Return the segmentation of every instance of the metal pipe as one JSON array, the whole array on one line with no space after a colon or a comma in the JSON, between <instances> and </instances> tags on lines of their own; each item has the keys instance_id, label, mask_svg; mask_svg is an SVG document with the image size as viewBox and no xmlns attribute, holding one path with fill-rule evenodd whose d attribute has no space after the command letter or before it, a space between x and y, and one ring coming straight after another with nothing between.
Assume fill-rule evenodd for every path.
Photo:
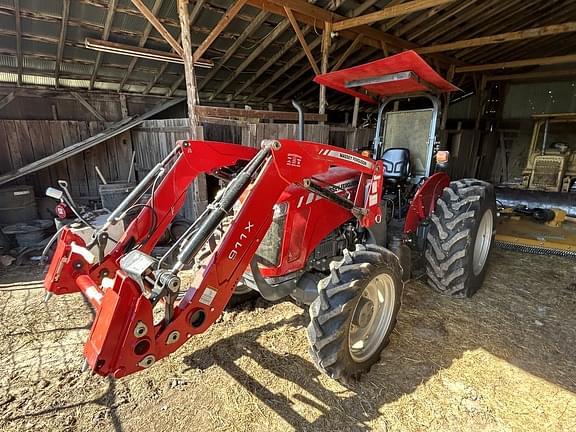
<instances>
[{"instance_id":1,"label":"metal pipe","mask_svg":"<svg viewBox=\"0 0 576 432\"><path fill-rule=\"evenodd\" d=\"M302 105L295 100L291 100L292 104L294 108L298 111L298 126L299 124L298 133L298 140L303 141L304 139L304 111Z\"/></svg>"},{"instance_id":2,"label":"metal pipe","mask_svg":"<svg viewBox=\"0 0 576 432\"><path fill-rule=\"evenodd\" d=\"M548 134L549 123L549 119L546 119L545 121L545 125L543 139L541 151L541 155L544 155L545 153L546 146Z\"/></svg>"}]
</instances>

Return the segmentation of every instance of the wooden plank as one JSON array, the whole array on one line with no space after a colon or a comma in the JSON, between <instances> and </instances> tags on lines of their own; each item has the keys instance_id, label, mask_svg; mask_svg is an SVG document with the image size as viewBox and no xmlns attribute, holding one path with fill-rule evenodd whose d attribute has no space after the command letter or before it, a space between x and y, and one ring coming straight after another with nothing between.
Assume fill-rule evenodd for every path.
<instances>
[{"instance_id":1,"label":"wooden plank","mask_svg":"<svg viewBox=\"0 0 576 432\"><path fill-rule=\"evenodd\" d=\"M14 169L11 158L11 154L4 124L5 124L5 121L0 121L0 154L4 155L4 157L0 157L0 173L8 172Z\"/></svg>"},{"instance_id":2,"label":"wooden plank","mask_svg":"<svg viewBox=\"0 0 576 432\"><path fill-rule=\"evenodd\" d=\"M96 164L96 158L95 153L100 147L94 147L87 150L81 154L84 161L83 166L86 179L87 195L93 197L99 197L98 188L100 181L95 171L94 167ZM91 133L88 122L82 121L77 123L78 136L80 140L84 140L90 137ZM72 179L74 182L76 179Z\"/></svg>"},{"instance_id":3,"label":"wooden plank","mask_svg":"<svg viewBox=\"0 0 576 432\"><path fill-rule=\"evenodd\" d=\"M85 108L93 115L99 120L105 122L106 120L85 98L79 94L75 92L70 92L71 95Z\"/></svg>"},{"instance_id":4,"label":"wooden plank","mask_svg":"<svg viewBox=\"0 0 576 432\"><path fill-rule=\"evenodd\" d=\"M196 111L196 105L198 105L198 97L195 72L194 71L192 50L190 30L190 20L188 8L188 0L178 0L178 12L181 28L182 50L181 54L184 60L188 114L188 118L190 123L191 133L191 138L196 139L196 132L199 122Z\"/></svg>"},{"instance_id":5,"label":"wooden plank","mask_svg":"<svg viewBox=\"0 0 576 432\"><path fill-rule=\"evenodd\" d=\"M365 37L361 34L358 34L358 35L352 42L346 50L340 57L332 69L332 71L335 71L340 69L340 68L348 58L351 54L355 52L363 37Z\"/></svg>"},{"instance_id":6,"label":"wooden plank","mask_svg":"<svg viewBox=\"0 0 576 432\"><path fill-rule=\"evenodd\" d=\"M576 32L576 22L568 22L566 23L546 26L524 30L493 35L441 44L415 49L420 54L426 54L452 50L464 49L468 48L528 39L539 37L554 35L572 32Z\"/></svg>"},{"instance_id":7,"label":"wooden plank","mask_svg":"<svg viewBox=\"0 0 576 432\"><path fill-rule=\"evenodd\" d=\"M22 54L22 38L21 19L20 0L13 0L14 6L15 21L16 39L17 66L17 85L20 86L22 85L23 55Z\"/></svg>"},{"instance_id":8,"label":"wooden plank","mask_svg":"<svg viewBox=\"0 0 576 432\"><path fill-rule=\"evenodd\" d=\"M11 158L12 168L14 170L18 169L25 165L25 161L24 163L23 160L20 149L20 143L16 126L16 121L8 120L4 121L6 137L9 148L9 153Z\"/></svg>"},{"instance_id":9,"label":"wooden plank","mask_svg":"<svg viewBox=\"0 0 576 432\"><path fill-rule=\"evenodd\" d=\"M322 56L321 61L321 73L324 74L328 72L328 65L330 48L331 40L332 24L329 22L325 22L322 38L321 52ZM326 100L326 86L321 85L319 95L319 114L325 114L326 110L327 101Z\"/></svg>"},{"instance_id":10,"label":"wooden plank","mask_svg":"<svg viewBox=\"0 0 576 432\"><path fill-rule=\"evenodd\" d=\"M70 158L68 166L70 177L69 185L70 191L73 197L83 198L87 198L89 194L85 169L84 156L82 153L77 153ZM77 122L71 121L62 121L62 135L65 148L69 148L79 141L79 136L77 126Z\"/></svg>"},{"instance_id":11,"label":"wooden plank","mask_svg":"<svg viewBox=\"0 0 576 432\"><path fill-rule=\"evenodd\" d=\"M251 97L258 95L276 81L280 77L299 62L305 55L303 51L302 53L295 56L290 60L282 67L275 72L272 76L263 83L255 90L251 93ZM321 37L317 37L310 45L310 49L314 49L321 44Z\"/></svg>"},{"instance_id":12,"label":"wooden plank","mask_svg":"<svg viewBox=\"0 0 576 432\"><path fill-rule=\"evenodd\" d=\"M408 14L441 5L454 2L456 0L415 0L384 8L382 10L369 14L353 18L346 19L334 23L333 28L334 31L339 31L363 25L367 25L375 22L394 17Z\"/></svg>"},{"instance_id":13,"label":"wooden plank","mask_svg":"<svg viewBox=\"0 0 576 432\"><path fill-rule=\"evenodd\" d=\"M57 53L54 76L55 80L55 86L59 88L59 80L60 70L65 44L68 24L70 4L70 0L63 0L62 13L60 32L58 43Z\"/></svg>"},{"instance_id":14,"label":"wooden plank","mask_svg":"<svg viewBox=\"0 0 576 432\"><path fill-rule=\"evenodd\" d=\"M110 34L113 22L115 10L118 2L118 0L110 0L107 9L107 14L104 26L102 37L103 40L107 40ZM89 84L89 90L92 90L102 61L103 52L98 52L97 54L95 63L92 72Z\"/></svg>"},{"instance_id":15,"label":"wooden plank","mask_svg":"<svg viewBox=\"0 0 576 432\"><path fill-rule=\"evenodd\" d=\"M258 29L259 29L264 22L269 16L269 12L261 11L249 25L244 30L227 50L223 56L206 76L199 85L198 91L201 91L206 84L208 84L221 68L241 46L248 37Z\"/></svg>"},{"instance_id":16,"label":"wooden plank","mask_svg":"<svg viewBox=\"0 0 576 432\"><path fill-rule=\"evenodd\" d=\"M214 41L240 11L245 4L246 4L247 0L237 0L233 5L228 7L226 12L219 22L213 28L211 32L196 50L193 55L192 60L199 60L202 56L208 49ZM185 3L189 3L186 0Z\"/></svg>"},{"instance_id":17,"label":"wooden plank","mask_svg":"<svg viewBox=\"0 0 576 432\"><path fill-rule=\"evenodd\" d=\"M261 75L273 66L291 49L294 44L298 42L298 37L295 35L285 43L281 50L278 51L261 67L255 73L251 75L250 79L243 84L238 90L236 90L232 98L234 100L245 90L251 86ZM304 35L305 35L313 28L308 26L302 30ZM251 92L250 97L256 96ZM289 62L295 58L293 57ZM276 73L273 75L276 76ZM277 75L280 76L281 74Z\"/></svg>"},{"instance_id":18,"label":"wooden plank","mask_svg":"<svg viewBox=\"0 0 576 432\"><path fill-rule=\"evenodd\" d=\"M13 91L11 92L0 100L0 110L1 110L9 104L15 99L15 92Z\"/></svg>"},{"instance_id":19,"label":"wooden plank","mask_svg":"<svg viewBox=\"0 0 576 432\"><path fill-rule=\"evenodd\" d=\"M34 161L51 154L51 142L43 135L43 131L41 121L27 121L26 124L29 134L32 149L34 157ZM36 185L39 189L38 190L43 193L46 188L54 183L51 178L50 171L47 169L37 171L37 175L33 176Z\"/></svg>"},{"instance_id":20,"label":"wooden plank","mask_svg":"<svg viewBox=\"0 0 576 432\"><path fill-rule=\"evenodd\" d=\"M509 68L513 68L529 66L537 66L557 64L572 63L576 63L576 54L572 54L570 55L558 56L519 60L496 63L476 65L456 67L455 69L455 73L475 72Z\"/></svg>"},{"instance_id":21,"label":"wooden plank","mask_svg":"<svg viewBox=\"0 0 576 432\"><path fill-rule=\"evenodd\" d=\"M285 31L291 24L287 21L282 21L275 26L274 28L265 38L238 67L235 67L234 73L210 96L209 100L213 100L216 96L226 89L230 84L236 82L237 77L257 58L261 55L268 46Z\"/></svg>"},{"instance_id":22,"label":"wooden plank","mask_svg":"<svg viewBox=\"0 0 576 432\"><path fill-rule=\"evenodd\" d=\"M113 124L109 128L98 134L86 140L79 142L45 158L35 161L9 173L0 176L0 185L14 180L18 178L66 159L87 149L103 142L115 136L140 124L145 120L183 101L183 99L179 98L161 104L135 118L126 119Z\"/></svg>"},{"instance_id":23,"label":"wooden plank","mask_svg":"<svg viewBox=\"0 0 576 432\"><path fill-rule=\"evenodd\" d=\"M203 118L209 117L224 118L246 118L269 119L284 121L296 121L299 115L295 112L274 111L256 110L247 110L235 108L204 106L197 106L196 110L199 116ZM323 114L305 113L305 120L310 121L327 121L327 116Z\"/></svg>"},{"instance_id":24,"label":"wooden plank","mask_svg":"<svg viewBox=\"0 0 576 432\"><path fill-rule=\"evenodd\" d=\"M130 0L142 14L154 27L160 34L169 44L176 53L182 57L183 57L183 49L180 45L168 31L160 22L156 16L152 12L141 0ZM186 5L189 2L185 1ZM179 8L180 6L180 0L179 1Z\"/></svg>"},{"instance_id":25,"label":"wooden plank","mask_svg":"<svg viewBox=\"0 0 576 432\"><path fill-rule=\"evenodd\" d=\"M53 129L60 131L60 125L58 121L43 120L39 122L40 132L44 140L44 144L48 154L52 154L61 149L62 147L53 136ZM69 178L66 160L62 162L48 167L52 184L53 186L57 185L57 180Z\"/></svg>"},{"instance_id":26,"label":"wooden plank","mask_svg":"<svg viewBox=\"0 0 576 432\"><path fill-rule=\"evenodd\" d=\"M131 61L124 75L119 87L119 91L123 91L122 90L125 84L135 67L138 60L138 58L136 57L131 60ZM138 47L143 48L147 41L153 28L152 23L148 22L145 27L140 38L138 43ZM155 17L159 11L162 4L163 0L155 0L151 10L151 12Z\"/></svg>"},{"instance_id":27,"label":"wooden plank","mask_svg":"<svg viewBox=\"0 0 576 432\"><path fill-rule=\"evenodd\" d=\"M316 75L320 75L321 73L311 52L311 50L303 34L301 29L292 12L288 7L284 7L285 12L298 38L308 60L310 64Z\"/></svg>"},{"instance_id":28,"label":"wooden plank","mask_svg":"<svg viewBox=\"0 0 576 432\"><path fill-rule=\"evenodd\" d=\"M53 154L64 149L65 149L63 133L63 124L62 120L57 122L51 122L50 127L50 137L52 144ZM55 168L56 174L56 180L65 180L70 181L70 173L68 165L68 160L63 160L57 163L50 166Z\"/></svg>"}]
</instances>

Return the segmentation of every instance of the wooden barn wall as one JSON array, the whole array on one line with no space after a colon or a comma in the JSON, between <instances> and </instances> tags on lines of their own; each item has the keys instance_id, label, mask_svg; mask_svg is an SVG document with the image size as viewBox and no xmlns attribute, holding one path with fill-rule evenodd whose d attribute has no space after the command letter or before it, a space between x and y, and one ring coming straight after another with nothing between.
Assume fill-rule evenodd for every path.
<instances>
[{"instance_id":1,"label":"wooden barn wall","mask_svg":"<svg viewBox=\"0 0 576 432\"><path fill-rule=\"evenodd\" d=\"M126 132L101 144L36 173L17 180L21 184L30 184L34 186L36 197L42 197L48 186L57 186L57 180L62 179L68 181L71 194L82 202L98 201L98 182L95 166L98 166L105 178L109 181L122 180L128 173L132 149L131 136L130 132ZM5 173L16 169L96 134L105 128L106 124L99 122L75 121L17 120L0 120L0 172Z\"/></svg>"},{"instance_id":2,"label":"wooden barn wall","mask_svg":"<svg viewBox=\"0 0 576 432\"><path fill-rule=\"evenodd\" d=\"M142 178L156 163L164 158L178 140L188 138L187 119L146 120L138 127L50 167L15 181L19 184L33 184L37 198L43 197L47 186L58 186L57 181L61 179L68 181L72 197L82 203L99 203L98 187L100 183L94 167L98 166L107 181L127 181L131 158L134 151L137 177ZM0 120L0 173L9 172L89 137L105 129L106 123L91 121L6 120ZM297 125L291 124L260 123L256 124L228 120L208 119L202 123L204 139L241 144L257 147L263 139L282 138L293 139L297 137ZM352 128L307 124L305 128L305 140L328 143L346 148L355 149L367 146L373 136L373 129L360 129L356 131ZM184 211L185 217L194 217L196 206L193 202L194 190L192 187ZM203 199L210 199L212 190L219 185L210 184L213 179L208 178L208 195Z\"/></svg>"}]
</instances>

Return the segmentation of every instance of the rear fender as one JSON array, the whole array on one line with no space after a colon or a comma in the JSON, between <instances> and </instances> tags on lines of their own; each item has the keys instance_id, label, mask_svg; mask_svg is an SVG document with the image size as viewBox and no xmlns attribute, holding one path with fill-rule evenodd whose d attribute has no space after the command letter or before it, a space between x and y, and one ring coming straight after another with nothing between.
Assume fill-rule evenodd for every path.
<instances>
[{"instance_id":1,"label":"rear fender","mask_svg":"<svg viewBox=\"0 0 576 432\"><path fill-rule=\"evenodd\" d=\"M415 232L422 221L429 217L435 210L436 201L450 182L450 177L444 172L438 172L429 177L418 190L412 200L405 220L404 229L404 234L411 234Z\"/></svg>"}]
</instances>

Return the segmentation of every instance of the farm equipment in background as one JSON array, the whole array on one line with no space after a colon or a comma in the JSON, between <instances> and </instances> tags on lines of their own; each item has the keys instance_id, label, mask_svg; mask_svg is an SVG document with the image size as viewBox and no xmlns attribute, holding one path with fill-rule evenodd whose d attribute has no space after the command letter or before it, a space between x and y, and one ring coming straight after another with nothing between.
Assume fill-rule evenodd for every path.
<instances>
[{"instance_id":1,"label":"farm equipment in background","mask_svg":"<svg viewBox=\"0 0 576 432\"><path fill-rule=\"evenodd\" d=\"M457 89L437 75L415 52L406 52L371 63L319 76L316 81L372 103L381 102L374 146L369 156L305 140L265 139L260 149L209 141L178 141L173 151L153 168L96 232L88 244L72 230L65 227L61 234L44 282L48 294L83 293L97 311L84 351L87 365L99 375L121 377L147 368L173 352L194 335L204 332L217 320L239 284L259 292L266 299L274 300L290 296L310 307L309 341L312 360L321 371L346 384L369 369L378 359L394 327L400 306L404 281L409 278L412 261L423 261L430 286L443 294L468 298L481 286L493 237L495 210L494 190L489 184L473 179L451 181L442 169L447 162L445 152L435 165L437 120L439 112L438 94ZM184 202L188 187L200 173L213 175L227 182L216 198L160 259L152 258L151 251ZM412 122L403 125L385 111L390 101L408 97L426 100L431 106L415 117L421 124L429 119L423 134L411 137L398 131L415 128ZM151 197L119 238L112 238L109 229L122 220L146 191ZM196 272L191 286L181 287L180 270L193 263ZM104 253L110 242L114 244L112 251Z\"/></svg>"},{"instance_id":2,"label":"farm equipment in background","mask_svg":"<svg viewBox=\"0 0 576 432\"><path fill-rule=\"evenodd\" d=\"M499 217L497 223L496 245L505 249L537 254L576 257L576 224L571 223L576 215L576 135L574 131L576 124L576 113L562 113L558 114L533 114L534 124L526 165L523 171L521 188L497 187L496 191L499 207Z\"/></svg>"},{"instance_id":3,"label":"farm equipment in background","mask_svg":"<svg viewBox=\"0 0 576 432\"><path fill-rule=\"evenodd\" d=\"M574 135L574 129L576 125L576 113L562 113L558 114L538 114L532 115L534 122L533 132L526 165L523 171L523 189L557 192L576 192L576 143Z\"/></svg>"}]
</instances>

